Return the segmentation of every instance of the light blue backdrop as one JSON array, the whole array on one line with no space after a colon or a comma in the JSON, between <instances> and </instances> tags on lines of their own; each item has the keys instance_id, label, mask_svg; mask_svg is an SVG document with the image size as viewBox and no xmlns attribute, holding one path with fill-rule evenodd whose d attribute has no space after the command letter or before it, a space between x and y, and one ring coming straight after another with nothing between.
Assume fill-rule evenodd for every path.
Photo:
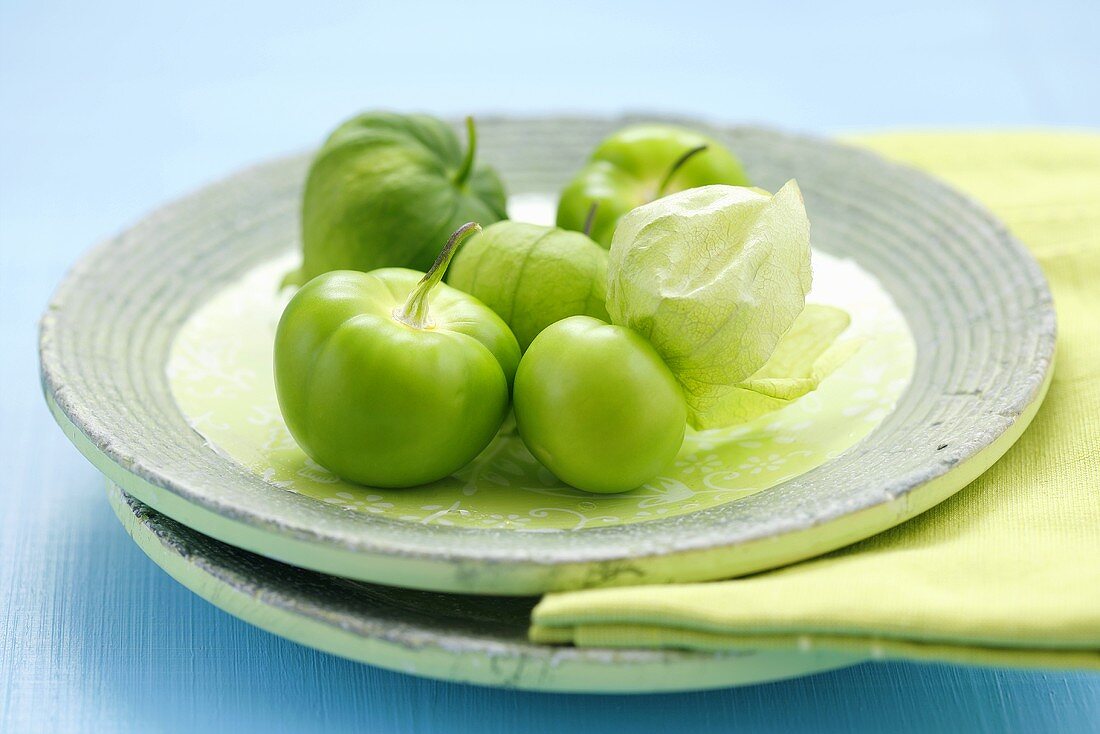
<instances>
[{"instance_id":1,"label":"light blue backdrop","mask_svg":"<svg viewBox=\"0 0 1100 734\"><path fill-rule=\"evenodd\" d=\"M259 632L196 599L157 569L132 545L107 509L98 475L67 443L47 414L36 386L35 321L58 279L82 251L163 201L249 163L316 144L342 116L376 106L437 112L594 113L647 110L694 114L721 121L755 121L817 132L906 127L1100 126L1100 46L1090 32L1100 26L1100 3L1010 2L842 3L560 2L537 9L521 2L262 3L0 2L0 468L0 731L300 731L318 727L375 731L669 731L789 730L797 725L830 730L968 730L1073 731L1100 726L1100 677L894 664L864 666L796 681L721 692L647 697L556 697L436 683L342 661Z\"/></svg>"}]
</instances>

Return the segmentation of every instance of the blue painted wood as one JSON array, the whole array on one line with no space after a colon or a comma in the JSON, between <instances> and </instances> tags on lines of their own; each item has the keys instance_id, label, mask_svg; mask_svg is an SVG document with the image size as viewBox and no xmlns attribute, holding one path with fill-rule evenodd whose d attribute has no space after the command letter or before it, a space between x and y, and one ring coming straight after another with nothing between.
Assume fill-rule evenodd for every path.
<instances>
[{"instance_id":1,"label":"blue painted wood","mask_svg":"<svg viewBox=\"0 0 1100 734\"><path fill-rule=\"evenodd\" d=\"M421 3L358 4L187 3L170 10L146 3L63 4L7 0L0 7L0 653L0 731L302 731L594 731L741 730L1082 731L1100 727L1100 676L895 664L869 665L795 681L710 693L637 697L550 696L432 682L343 661L270 636L224 614L175 584L132 545L105 505L100 476L73 450L49 417L36 387L35 322L58 278L84 249L158 203L249 162L314 144L341 115L375 104L440 112L659 109L728 120L745 119L816 131L891 126L1100 125L1100 47L1088 33L1100 23L1097 3L970 3L942 0L896 9L885 3L807 4L801 11L762 2L750 11L719 2L634 3L600 9L569 0L543 18L501 2L451 4L431 10L437 21L425 27ZM478 35L460 41L451 34L472 16Z\"/></svg>"}]
</instances>

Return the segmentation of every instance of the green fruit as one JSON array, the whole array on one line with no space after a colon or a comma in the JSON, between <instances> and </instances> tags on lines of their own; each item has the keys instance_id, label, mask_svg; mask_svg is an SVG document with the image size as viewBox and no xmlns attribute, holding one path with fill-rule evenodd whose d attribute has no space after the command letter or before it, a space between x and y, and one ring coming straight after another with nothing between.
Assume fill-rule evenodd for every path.
<instances>
[{"instance_id":1,"label":"green fruit","mask_svg":"<svg viewBox=\"0 0 1100 734\"><path fill-rule=\"evenodd\" d=\"M534 340L519 363L514 390L514 407L518 431L533 455L564 482L585 491L614 494L635 488L654 478L674 460L685 435L686 405L678 382L649 343L629 329L584 316L574 316L551 325Z\"/></svg>"},{"instance_id":2,"label":"green fruit","mask_svg":"<svg viewBox=\"0 0 1100 734\"><path fill-rule=\"evenodd\" d=\"M511 328L521 348L525 350L535 337L550 324L572 315L586 315L603 320L609 319L605 305L607 251L582 234L556 228L502 220L470 239L456 256L448 275L448 283L476 297L496 312Z\"/></svg>"},{"instance_id":3,"label":"green fruit","mask_svg":"<svg viewBox=\"0 0 1100 734\"><path fill-rule=\"evenodd\" d=\"M645 124L627 127L606 138L594 151L588 163L561 193L556 224L565 229L588 232L594 241L605 247L609 247L619 218L635 208L668 194L710 184L749 185L748 178L736 157L715 140L691 130L666 124Z\"/></svg>"},{"instance_id":4,"label":"green fruit","mask_svg":"<svg viewBox=\"0 0 1100 734\"><path fill-rule=\"evenodd\" d=\"M437 252L440 242L466 221L490 223L506 218L505 195L500 179L492 169L474 164L476 137L472 121L467 119L469 142L464 155L452 129L446 123L428 116L373 112L350 119L335 130L316 155L309 172L302 205L303 262L300 272L287 278L289 282L302 283L322 273L342 269L366 271L393 265L427 271Z\"/></svg>"},{"instance_id":5,"label":"green fruit","mask_svg":"<svg viewBox=\"0 0 1100 734\"><path fill-rule=\"evenodd\" d=\"M507 413L510 387L521 353L508 327L490 310L471 296L440 283L451 255L463 237L478 226L471 224L457 231L429 274L394 267L370 272L332 271L307 282L292 298L281 319L276 334L274 368L279 405L291 434L310 457L346 480L378 487L405 487L438 480L466 465L492 440Z\"/></svg>"}]
</instances>

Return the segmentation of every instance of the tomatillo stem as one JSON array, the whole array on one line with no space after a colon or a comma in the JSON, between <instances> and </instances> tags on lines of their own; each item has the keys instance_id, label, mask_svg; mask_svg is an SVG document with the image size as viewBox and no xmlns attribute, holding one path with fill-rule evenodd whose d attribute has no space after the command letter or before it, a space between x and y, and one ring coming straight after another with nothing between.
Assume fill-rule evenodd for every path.
<instances>
[{"instance_id":1,"label":"tomatillo stem","mask_svg":"<svg viewBox=\"0 0 1100 734\"><path fill-rule=\"evenodd\" d=\"M429 297L433 289L442 279L456 251L467 238L483 229L477 222L470 222L463 225L452 234L429 270L419 282L402 307L394 309L394 317L406 325L420 329L429 328L433 325L429 317Z\"/></svg>"},{"instance_id":2,"label":"tomatillo stem","mask_svg":"<svg viewBox=\"0 0 1100 734\"><path fill-rule=\"evenodd\" d=\"M671 166L661 182L657 190L657 198L664 196L665 191L671 180L678 170L694 156L707 150L708 144L702 144L687 151L678 158Z\"/></svg>"},{"instance_id":3,"label":"tomatillo stem","mask_svg":"<svg viewBox=\"0 0 1100 734\"><path fill-rule=\"evenodd\" d=\"M586 236L590 236L592 227L593 226L598 206L599 201L593 201L591 204L586 216L583 228L583 234Z\"/></svg>"},{"instance_id":4,"label":"tomatillo stem","mask_svg":"<svg viewBox=\"0 0 1100 734\"><path fill-rule=\"evenodd\" d=\"M467 116L465 120L467 133L467 148L466 153L461 165L454 178L454 185L459 186L464 185L472 170L476 152L477 142L476 127L472 116Z\"/></svg>"}]
</instances>

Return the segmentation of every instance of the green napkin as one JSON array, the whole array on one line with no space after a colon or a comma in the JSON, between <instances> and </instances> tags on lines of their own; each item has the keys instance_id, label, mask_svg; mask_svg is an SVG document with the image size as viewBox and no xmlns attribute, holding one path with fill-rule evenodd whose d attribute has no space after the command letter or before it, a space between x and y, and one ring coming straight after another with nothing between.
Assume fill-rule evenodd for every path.
<instances>
[{"instance_id":1,"label":"green napkin","mask_svg":"<svg viewBox=\"0 0 1100 734\"><path fill-rule=\"evenodd\" d=\"M731 581L582 591L548 595L534 608L532 640L589 646L690 648L695 649L828 648L883 658L929 659L992 665L1100 669L1100 134L1036 133L891 134L857 138L852 141L934 173L986 203L1029 246L1051 282L1059 321L1057 365L1049 395L1028 432L992 469L953 498L901 526L832 554L768 573Z\"/></svg>"}]
</instances>

